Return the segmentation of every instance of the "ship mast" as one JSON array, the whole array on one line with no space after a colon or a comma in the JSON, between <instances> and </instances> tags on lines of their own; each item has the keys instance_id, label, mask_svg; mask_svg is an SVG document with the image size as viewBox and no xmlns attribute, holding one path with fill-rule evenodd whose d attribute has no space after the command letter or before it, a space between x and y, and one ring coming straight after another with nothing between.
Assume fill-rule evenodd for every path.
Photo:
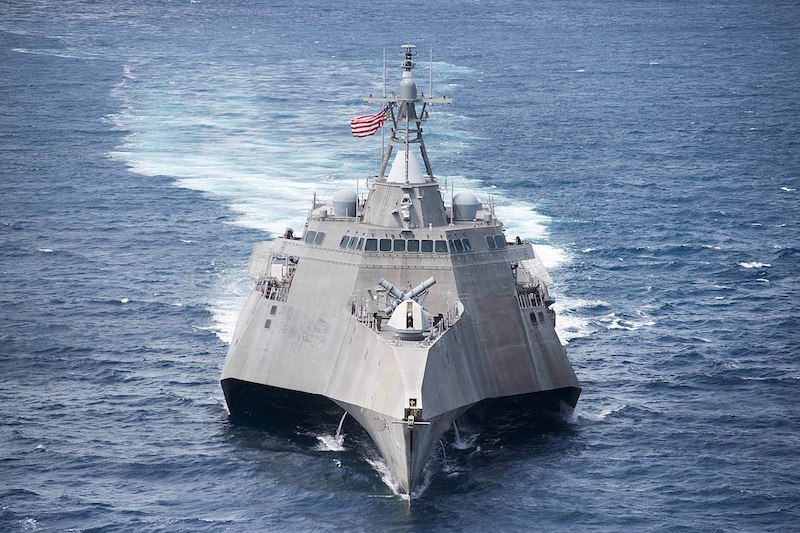
<instances>
[{"instance_id":1,"label":"ship mast","mask_svg":"<svg viewBox=\"0 0 800 533\"><path fill-rule=\"evenodd\" d=\"M395 145L400 145L406 154L405 161L405 184L409 183L409 165L411 145L418 145L421 156L423 160L428 180L435 181L425 146L423 136L422 123L425 119L427 105L435 103L452 103L451 98L432 98L418 95L416 84L411 70L416 66L413 59L416 54L414 45L407 44L401 46L404 50L404 61L400 64L403 69L399 96L369 97L364 100L370 102L395 103L391 108L392 131L388 146L383 156L378 177L378 181L386 181L386 169L394 150ZM416 107L416 103L422 103L422 108L418 116Z\"/></svg>"}]
</instances>

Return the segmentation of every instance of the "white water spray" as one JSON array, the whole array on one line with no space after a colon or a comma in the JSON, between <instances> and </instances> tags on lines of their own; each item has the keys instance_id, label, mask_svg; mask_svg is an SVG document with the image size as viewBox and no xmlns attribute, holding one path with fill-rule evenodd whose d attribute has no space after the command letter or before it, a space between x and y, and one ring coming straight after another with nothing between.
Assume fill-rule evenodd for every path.
<instances>
[{"instance_id":1,"label":"white water spray","mask_svg":"<svg viewBox=\"0 0 800 533\"><path fill-rule=\"evenodd\" d=\"M316 436L319 442L316 448L319 451L345 451L344 440L345 435L342 431L344 421L347 415L345 411L340 421L336 432L333 436L325 434Z\"/></svg>"}]
</instances>

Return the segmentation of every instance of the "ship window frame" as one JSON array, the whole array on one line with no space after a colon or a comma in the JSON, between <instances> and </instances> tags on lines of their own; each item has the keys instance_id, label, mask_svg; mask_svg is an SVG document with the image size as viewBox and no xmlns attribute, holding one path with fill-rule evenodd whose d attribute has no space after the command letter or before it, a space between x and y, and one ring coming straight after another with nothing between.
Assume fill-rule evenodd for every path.
<instances>
[{"instance_id":1,"label":"ship window frame","mask_svg":"<svg viewBox=\"0 0 800 533\"><path fill-rule=\"evenodd\" d=\"M310 231L307 231L305 237L304 236L304 241L309 244L313 244L313 242L316 237L317 232L312 230L308 230Z\"/></svg>"},{"instance_id":2,"label":"ship window frame","mask_svg":"<svg viewBox=\"0 0 800 533\"><path fill-rule=\"evenodd\" d=\"M448 253L447 241L443 239L437 239L434 243L434 249L436 253Z\"/></svg>"},{"instance_id":3,"label":"ship window frame","mask_svg":"<svg viewBox=\"0 0 800 533\"><path fill-rule=\"evenodd\" d=\"M377 252L378 250L378 239L376 238L367 238L366 240L364 249L368 252Z\"/></svg>"},{"instance_id":4,"label":"ship window frame","mask_svg":"<svg viewBox=\"0 0 800 533\"><path fill-rule=\"evenodd\" d=\"M392 248L392 239L386 238L381 238L383 239L379 239L379 245L378 250L381 252L391 252Z\"/></svg>"},{"instance_id":5,"label":"ship window frame","mask_svg":"<svg viewBox=\"0 0 800 533\"><path fill-rule=\"evenodd\" d=\"M348 235L344 235L341 240L338 246L342 249L346 249L348 245L350 240L350 236Z\"/></svg>"},{"instance_id":6,"label":"ship window frame","mask_svg":"<svg viewBox=\"0 0 800 533\"><path fill-rule=\"evenodd\" d=\"M409 239L406 246L409 253L419 253L420 251L420 240L418 239ZM412 242L413 244L414 242L413 247L417 249L412 250Z\"/></svg>"},{"instance_id":7,"label":"ship window frame","mask_svg":"<svg viewBox=\"0 0 800 533\"><path fill-rule=\"evenodd\" d=\"M352 236L348 245L348 249L353 250L355 249L358 243L358 239L356 236Z\"/></svg>"},{"instance_id":8,"label":"ship window frame","mask_svg":"<svg viewBox=\"0 0 800 533\"><path fill-rule=\"evenodd\" d=\"M393 239L392 247L392 251L396 253L402 253L406 251L406 241L403 239Z\"/></svg>"},{"instance_id":9,"label":"ship window frame","mask_svg":"<svg viewBox=\"0 0 800 533\"><path fill-rule=\"evenodd\" d=\"M421 242L421 252L424 253L433 253L434 251L434 240L432 239L423 239ZM425 248L430 248L428 249Z\"/></svg>"},{"instance_id":10,"label":"ship window frame","mask_svg":"<svg viewBox=\"0 0 800 533\"><path fill-rule=\"evenodd\" d=\"M362 237L358 239L358 241L356 249L360 251L363 250L364 246L365 239Z\"/></svg>"},{"instance_id":11,"label":"ship window frame","mask_svg":"<svg viewBox=\"0 0 800 533\"><path fill-rule=\"evenodd\" d=\"M465 251L463 245L462 240L460 239L453 239L451 242L455 249L456 253L462 253Z\"/></svg>"},{"instance_id":12,"label":"ship window frame","mask_svg":"<svg viewBox=\"0 0 800 533\"><path fill-rule=\"evenodd\" d=\"M463 238L462 241L465 253L471 252L473 251L471 243L468 238Z\"/></svg>"},{"instance_id":13,"label":"ship window frame","mask_svg":"<svg viewBox=\"0 0 800 533\"><path fill-rule=\"evenodd\" d=\"M507 243L505 239L505 235L504 234L494 235L494 239L497 245L497 249L502 249L506 247Z\"/></svg>"},{"instance_id":14,"label":"ship window frame","mask_svg":"<svg viewBox=\"0 0 800 533\"><path fill-rule=\"evenodd\" d=\"M317 234L314 240L313 244L317 245L321 245L324 242L326 234L325 232L317 232Z\"/></svg>"},{"instance_id":15,"label":"ship window frame","mask_svg":"<svg viewBox=\"0 0 800 533\"><path fill-rule=\"evenodd\" d=\"M485 237L489 250L493 250L497 249L497 245L496 243L493 235L486 235Z\"/></svg>"}]
</instances>

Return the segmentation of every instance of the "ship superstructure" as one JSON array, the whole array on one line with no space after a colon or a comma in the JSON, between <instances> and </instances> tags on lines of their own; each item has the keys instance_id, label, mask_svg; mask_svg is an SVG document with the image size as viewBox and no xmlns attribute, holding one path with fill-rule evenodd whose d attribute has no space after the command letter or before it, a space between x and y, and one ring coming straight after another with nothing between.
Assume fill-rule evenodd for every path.
<instances>
[{"instance_id":1,"label":"ship superstructure","mask_svg":"<svg viewBox=\"0 0 800 533\"><path fill-rule=\"evenodd\" d=\"M548 289L551 279L530 244L516 240L510 243L491 205L484 206L472 192L459 193L446 205L426 151L422 130L431 104L450 103L449 99L419 95L413 75L413 46L406 44L399 95L365 99L385 105L392 136L364 201L353 191L337 191L328 203L314 201L302 236L288 230L283 237L255 244L248 273L256 283L239 318L220 379L231 415L242 416L286 408L284 403L262 400L272 394L298 401L326 398L341 406L365 428L401 487L410 495L439 440L457 418L476 405L505 397L517 399L517 409L533 410L575 407L581 388L555 330L555 315Z\"/></svg>"}]
</instances>

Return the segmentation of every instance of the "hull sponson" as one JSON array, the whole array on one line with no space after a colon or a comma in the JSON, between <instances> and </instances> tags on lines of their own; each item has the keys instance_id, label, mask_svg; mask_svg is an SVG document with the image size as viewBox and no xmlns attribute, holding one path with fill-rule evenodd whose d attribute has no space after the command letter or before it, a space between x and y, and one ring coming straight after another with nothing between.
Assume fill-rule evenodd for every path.
<instances>
[{"instance_id":1,"label":"hull sponson","mask_svg":"<svg viewBox=\"0 0 800 533\"><path fill-rule=\"evenodd\" d=\"M276 412L271 404L289 406L334 401L353 415L372 437L396 479L405 490L412 490L437 441L455 418L471 406L488 399L562 389L581 390L549 319L533 324L519 308L512 292L504 289L508 284L507 268L480 265L483 272L436 271L438 286L455 289L456 278L462 278L458 295L465 305L461 318L430 346L389 343L333 301L347 301L359 276L371 279L384 275L381 269L367 270L327 263L327 276L315 262L306 260L300 264L315 275L297 276L288 302L269 301L256 292L248 301L236 329L222 377L224 391L231 413L267 421ZM424 420L432 422L431 426L416 426L412 436L401 421L410 398L416 398ZM294 304L295 291L306 285L304 292L342 297L318 299L319 304L311 308ZM268 385L267 390L280 391L264 399L248 399L257 396L254 384ZM376 418L387 420L392 429L378 432L369 422ZM485 277L491 292L476 296L479 275ZM343 281L325 290L331 277ZM512 308L499 314L491 311L495 306ZM574 405L578 392L566 398L566 403ZM271 413L260 417L259 408ZM271 328L263 327L268 319Z\"/></svg>"},{"instance_id":2,"label":"hull sponson","mask_svg":"<svg viewBox=\"0 0 800 533\"><path fill-rule=\"evenodd\" d=\"M566 411L575 408L582 389L573 387L566 387L560 389L496 398L485 399L472 407L467 413L470 418L483 421L514 420L534 419L540 416L559 417Z\"/></svg>"},{"instance_id":3,"label":"hull sponson","mask_svg":"<svg viewBox=\"0 0 800 533\"><path fill-rule=\"evenodd\" d=\"M292 428L315 419L320 419L326 414L341 414L341 410L329 398L240 380L232 378L228 378L221 381L226 402L232 420L258 426L266 426L272 428L282 425Z\"/></svg>"},{"instance_id":4,"label":"hull sponson","mask_svg":"<svg viewBox=\"0 0 800 533\"><path fill-rule=\"evenodd\" d=\"M428 418L488 399L565 389L580 391L580 385L552 326L544 321L535 325L525 321L519 312L504 316L505 323L489 322L489 326L480 324L481 312L477 306L470 306L457 323L446 332L431 348L427 358L422 386L423 414ZM486 331L496 324L503 324L495 331Z\"/></svg>"}]
</instances>

